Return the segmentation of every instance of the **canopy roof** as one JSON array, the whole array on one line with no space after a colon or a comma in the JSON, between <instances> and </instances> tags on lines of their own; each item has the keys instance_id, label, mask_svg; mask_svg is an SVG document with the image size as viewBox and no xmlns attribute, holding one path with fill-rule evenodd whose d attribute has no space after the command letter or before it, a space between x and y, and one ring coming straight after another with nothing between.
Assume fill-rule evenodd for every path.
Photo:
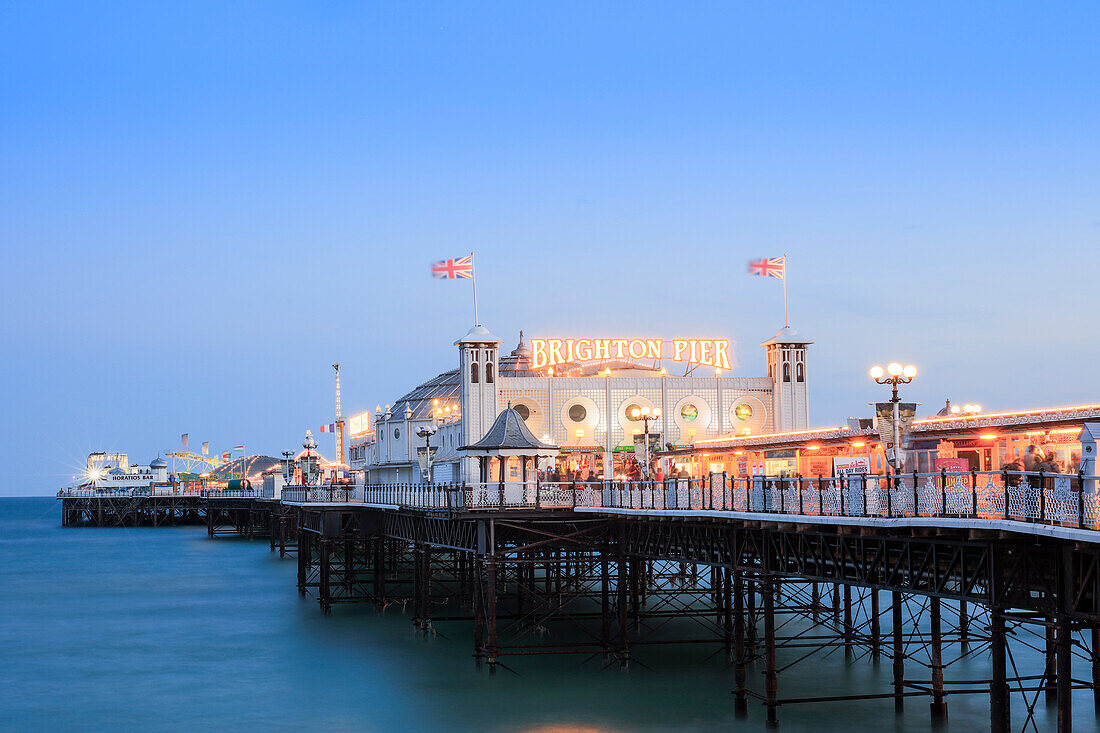
<instances>
[{"instance_id":1,"label":"canopy roof","mask_svg":"<svg viewBox=\"0 0 1100 733\"><path fill-rule=\"evenodd\" d=\"M513 409L510 404L497 416L492 425L483 437L474 444L460 447L462 451L490 453L497 455L503 454L520 455L556 455L560 447L543 443L535 437L517 411Z\"/></svg>"}]
</instances>

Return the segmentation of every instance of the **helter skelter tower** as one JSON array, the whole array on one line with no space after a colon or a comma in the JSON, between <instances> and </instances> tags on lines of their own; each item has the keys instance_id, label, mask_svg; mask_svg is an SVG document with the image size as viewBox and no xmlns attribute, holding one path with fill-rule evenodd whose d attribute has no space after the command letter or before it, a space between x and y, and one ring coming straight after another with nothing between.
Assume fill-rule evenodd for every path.
<instances>
[{"instance_id":1,"label":"helter skelter tower","mask_svg":"<svg viewBox=\"0 0 1100 733\"><path fill-rule=\"evenodd\" d=\"M334 422L336 430L336 449L338 461L341 465L345 463L345 441L344 422L341 411L340 363L333 363L333 367L335 371L335 418Z\"/></svg>"}]
</instances>

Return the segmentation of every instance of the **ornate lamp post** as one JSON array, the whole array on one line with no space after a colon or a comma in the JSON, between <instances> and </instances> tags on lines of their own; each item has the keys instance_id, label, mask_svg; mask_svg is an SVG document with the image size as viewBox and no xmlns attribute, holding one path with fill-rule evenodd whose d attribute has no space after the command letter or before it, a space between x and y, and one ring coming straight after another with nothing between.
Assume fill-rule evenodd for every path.
<instances>
[{"instance_id":1,"label":"ornate lamp post","mask_svg":"<svg viewBox=\"0 0 1100 733\"><path fill-rule=\"evenodd\" d=\"M636 420L643 420L644 424L645 454L645 462L644 466L645 476L648 480L650 473L649 438L649 422L661 418L661 411L658 407L652 409L648 407L633 407L630 412L630 417Z\"/></svg>"},{"instance_id":2,"label":"ornate lamp post","mask_svg":"<svg viewBox=\"0 0 1100 733\"><path fill-rule=\"evenodd\" d=\"M917 374L917 368L912 364L904 366L896 362L890 362L885 369L877 364L870 369L870 375L878 384L889 384L893 387L891 400L893 417L893 459L892 464L896 472L900 470L900 417L898 389L898 384L909 384Z\"/></svg>"},{"instance_id":3,"label":"ornate lamp post","mask_svg":"<svg viewBox=\"0 0 1100 733\"><path fill-rule=\"evenodd\" d=\"M426 477L425 483L432 483L431 476L431 468L432 458L430 448L430 439L438 430L433 426L423 426L417 429L416 434L425 440L425 455Z\"/></svg>"}]
</instances>

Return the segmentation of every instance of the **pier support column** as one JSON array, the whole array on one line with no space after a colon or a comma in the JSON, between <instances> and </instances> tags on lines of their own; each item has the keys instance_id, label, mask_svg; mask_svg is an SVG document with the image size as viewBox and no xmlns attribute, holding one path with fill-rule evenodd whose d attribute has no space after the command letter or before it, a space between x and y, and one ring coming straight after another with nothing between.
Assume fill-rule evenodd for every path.
<instances>
[{"instance_id":1,"label":"pier support column","mask_svg":"<svg viewBox=\"0 0 1100 733\"><path fill-rule=\"evenodd\" d=\"M732 570L725 568L721 568L722 588L721 596L723 615L723 637L727 663L733 662L733 630L732 605Z\"/></svg>"},{"instance_id":2,"label":"pier support column","mask_svg":"<svg viewBox=\"0 0 1100 733\"><path fill-rule=\"evenodd\" d=\"M819 624L820 610L821 602L820 587L818 582L814 581L811 585L811 605L812 621L815 626Z\"/></svg>"},{"instance_id":3,"label":"pier support column","mask_svg":"<svg viewBox=\"0 0 1100 733\"><path fill-rule=\"evenodd\" d=\"M853 653L853 634L852 607L851 586L845 583L843 593L843 643L846 660L851 660Z\"/></svg>"},{"instance_id":4,"label":"pier support column","mask_svg":"<svg viewBox=\"0 0 1100 733\"><path fill-rule=\"evenodd\" d=\"M385 605L385 563L384 540L377 537L372 539L373 565L372 569L373 573L373 592L376 608L380 613L384 609Z\"/></svg>"},{"instance_id":5,"label":"pier support column","mask_svg":"<svg viewBox=\"0 0 1100 733\"><path fill-rule=\"evenodd\" d=\"M750 658L755 658L758 652L757 615L756 591L757 587L755 574L747 576L746 592L748 604L747 615L746 619L747 625L747 636L748 654Z\"/></svg>"},{"instance_id":6,"label":"pier support column","mask_svg":"<svg viewBox=\"0 0 1100 733\"><path fill-rule=\"evenodd\" d=\"M1009 733L1011 727L1009 690L1007 680L1007 651L1004 614L1002 609L995 608L991 610L991 662L992 668L990 693L991 733Z\"/></svg>"},{"instance_id":7,"label":"pier support column","mask_svg":"<svg viewBox=\"0 0 1100 733\"><path fill-rule=\"evenodd\" d=\"M892 591L892 665L895 708L896 713L902 713L904 706L904 633L902 617L902 595L900 591Z\"/></svg>"},{"instance_id":8,"label":"pier support column","mask_svg":"<svg viewBox=\"0 0 1100 733\"><path fill-rule=\"evenodd\" d=\"M1058 675L1056 641L1055 617L1047 617L1048 625L1044 628L1046 665L1045 669L1046 676L1045 685L1045 698L1048 705L1056 703L1057 699L1057 679Z\"/></svg>"},{"instance_id":9,"label":"pier support column","mask_svg":"<svg viewBox=\"0 0 1100 733\"><path fill-rule=\"evenodd\" d=\"M630 652L629 645L629 616L628 612L629 598L629 572L623 548L623 538L621 535L617 557L618 583L617 593L618 605L618 620L620 640L620 664L622 669L628 668Z\"/></svg>"},{"instance_id":10,"label":"pier support column","mask_svg":"<svg viewBox=\"0 0 1100 733\"><path fill-rule=\"evenodd\" d=\"M497 564L495 555L490 555L486 562L486 620L487 636L486 653L490 674L495 674L498 661L499 650L498 645L496 612L497 606Z\"/></svg>"},{"instance_id":11,"label":"pier support column","mask_svg":"<svg viewBox=\"0 0 1100 733\"><path fill-rule=\"evenodd\" d=\"M1070 733L1072 729L1072 630L1070 620L1067 616L1059 616L1056 633L1057 671L1057 727L1058 733Z\"/></svg>"},{"instance_id":12,"label":"pier support column","mask_svg":"<svg viewBox=\"0 0 1100 733\"><path fill-rule=\"evenodd\" d=\"M330 580L331 540L323 538L318 542L319 556L319 586L318 593L319 601L322 611L326 614L330 613L331 609L331 597Z\"/></svg>"},{"instance_id":13,"label":"pier support column","mask_svg":"<svg viewBox=\"0 0 1100 733\"><path fill-rule=\"evenodd\" d=\"M841 602L840 585L836 583L833 584L832 609L834 626L841 626Z\"/></svg>"},{"instance_id":14,"label":"pier support column","mask_svg":"<svg viewBox=\"0 0 1100 733\"><path fill-rule=\"evenodd\" d=\"M930 704L932 726L941 726L945 724L947 719L947 708L945 700L942 653L941 600L937 597L931 597L930 602L930 625L931 643L930 647L931 665L931 683L933 700Z\"/></svg>"},{"instance_id":15,"label":"pier support column","mask_svg":"<svg viewBox=\"0 0 1100 733\"><path fill-rule=\"evenodd\" d=\"M771 576L766 576L761 589L763 597L764 611L765 676L765 704L767 713L766 727L770 729L778 728L777 708L778 686L776 656L775 617L775 595Z\"/></svg>"},{"instance_id":16,"label":"pier support column","mask_svg":"<svg viewBox=\"0 0 1100 733\"><path fill-rule=\"evenodd\" d=\"M610 589L609 562L607 556L608 549L605 545L601 550L600 570L601 576L601 642L604 649L605 655L610 655L612 646L610 629L611 623Z\"/></svg>"},{"instance_id":17,"label":"pier support column","mask_svg":"<svg viewBox=\"0 0 1100 733\"><path fill-rule=\"evenodd\" d=\"M311 556L310 537L309 533L302 533L299 539L298 546L298 573L297 580L298 590L300 595L305 595L306 593Z\"/></svg>"},{"instance_id":18,"label":"pier support column","mask_svg":"<svg viewBox=\"0 0 1100 733\"><path fill-rule=\"evenodd\" d=\"M734 647L735 715L738 719L747 717L746 670L745 617L744 601L745 597L745 586L742 573L734 569L733 586L733 595Z\"/></svg>"},{"instance_id":19,"label":"pier support column","mask_svg":"<svg viewBox=\"0 0 1100 733\"><path fill-rule=\"evenodd\" d=\"M959 602L959 623L960 645L960 652L965 655L968 651L969 643L970 619L968 605L966 600Z\"/></svg>"},{"instance_id":20,"label":"pier support column","mask_svg":"<svg viewBox=\"0 0 1100 733\"><path fill-rule=\"evenodd\" d=\"M1094 626L1091 629L1091 656L1092 686L1094 702L1094 711L1100 715L1100 626Z\"/></svg>"},{"instance_id":21,"label":"pier support column","mask_svg":"<svg viewBox=\"0 0 1100 733\"><path fill-rule=\"evenodd\" d=\"M881 632L879 590L873 588L870 593L871 605L871 631L872 661L875 666L879 663L881 651Z\"/></svg>"}]
</instances>

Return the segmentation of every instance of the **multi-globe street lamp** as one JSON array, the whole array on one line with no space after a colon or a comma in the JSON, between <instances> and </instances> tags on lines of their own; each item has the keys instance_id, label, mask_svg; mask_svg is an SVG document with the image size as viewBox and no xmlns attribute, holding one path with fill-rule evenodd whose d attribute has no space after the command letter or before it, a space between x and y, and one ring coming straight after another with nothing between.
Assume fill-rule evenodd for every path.
<instances>
[{"instance_id":1,"label":"multi-globe street lamp","mask_svg":"<svg viewBox=\"0 0 1100 733\"><path fill-rule=\"evenodd\" d=\"M661 409L646 407L633 407L630 411L630 417L636 421L643 420L644 424L645 456L645 463L644 468L645 476L648 480L650 473L649 434L649 422L661 418Z\"/></svg>"},{"instance_id":2,"label":"multi-globe street lamp","mask_svg":"<svg viewBox=\"0 0 1100 733\"><path fill-rule=\"evenodd\" d=\"M893 458L891 462L896 472L900 470L901 464L900 437L900 399L898 395L898 384L909 384L917 374L917 368L911 364L903 366L897 362L890 362L885 369L877 364L870 369L870 375L878 384L889 384L893 387L891 400L892 408Z\"/></svg>"}]
</instances>

